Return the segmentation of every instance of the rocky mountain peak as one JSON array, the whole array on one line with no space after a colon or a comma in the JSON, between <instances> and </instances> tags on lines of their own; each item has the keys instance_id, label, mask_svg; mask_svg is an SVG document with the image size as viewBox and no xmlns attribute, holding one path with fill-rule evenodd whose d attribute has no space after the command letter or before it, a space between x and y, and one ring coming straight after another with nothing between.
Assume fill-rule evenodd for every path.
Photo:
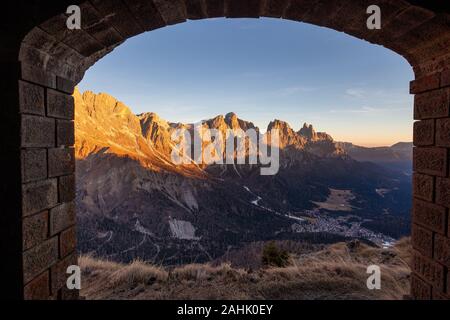
<instances>
[{"instance_id":1,"label":"rocky mountain peak","mask_svg":"<svg viewBox=\"0 0 450 320\"><path fill-rule=\"evenodd\" d=\"M267 130L269 131L275 129L281 130L287 132L288 132L292 129L288 123L284 121L277 119L275 119L269 123Z\"/></svg>"},{"instance_id":2,"label":"rocky mountain peak","mask_svg":"<svg viewBox=\"0 0 450 320\"><path fill-rule=\"evenodd\" d=\"M312 124L310 124L304 123L302 127L298 132L300 135L304 137L310 142L326 141L333 142L333 138L328 134L324 132L316 132Z\"/></svg>"},{"instance_id":3,"label":"rocky mountain peak","mask_svg":"<svg viewBox=\"0 0 450 320\"><path fill-rule=\"evenodd\" d=\"M267 128L267 132L270 132L272 130L278 130L280 135L280 141L279 139L280 148L285 148L289 146L293 146L296 148L302 148L305 144L305 140L298 134L293 130L287 122L276 119L269 123Z\"/></svg>"},{"instance_id":4,"label":"rocky mountain peak","mask_svg":"<svg viewBox=\"0 0 450 320\"><path fill-rule=\"evenodd\" d=\"M230 128L232 129L236 129L240 128L239 120L237 116L234 112L230 112L225 115L225 121Z\"/></svg>"},{"instance_id":5,"label":"rocky mountain peak","mask_svg":"<svg viewBox=\"0 0 450 320\"><path fill-rule=\"evenodd\" d=\"M318 136L314 128L311 124L304 123L302 128L299 130L299 134L304 137L309 141L316 141L318 140Z\"/></svg>"},{"instance_id":6,"label":"rocky mountain peak","mask_svg":"<svg viewBox=\"0 0 450 320\"><path fill-rule=\"evenodd\" d=\"M222 131L225 131L228 127L225 121L225 119L223 115L219 115L211 119L205 121L206 126L211 129L218 129Z\"/></svg>"},{"instance_id":7,"label":"rocky mountain peak","mask_svg":"<svg viewBox=\"0 0 450 320\"><path fill-rule=\"evenodd\" d=\"M230 120L237 120L238 118L236 114L237 113L231 112L230 112L225 115L225 119Z\"/></svg>"},{"instance_id":8,"label":"rocky mountain peak","mask_svg":"<svg viewBox=\"0 0 450 320\"><path fill-rule=\"evenodd\" d=\"M149 126L160 127L166 129L170 127L170 126L169 122L161 118L158 114L151 112L147 113L145 113L137 115L140 121L142 128L143 132L148 130Z\"/></svg>"},{"instance_id":9,"label":"rocky mountain peak","mask_svg":"<svg viewBox=\"0 0 450 320\"><path fill-rule=\"evenodd\" d=\"M81 94L77 89L74 94L76 109L76 139L78 156L83 158L91 154L104 150L114 153L131 155L155 166L165 166L171 163L170 159L174 146L172 139L172 133L180 127L191 131L193 124L171 123L161 118L158 114L151 112L135 115L131 111L127 106L110 95L102 93L98 94L88 91ZM289 149L302 150L322 156L335 155L342 153L336 145L331 137L325 133L316 132L312 125L305 123L297 133L286 121L275 119L267 127L268 132L275 128L280 132L279 145L281 149ZM251 129L260 130L251 122L242 120L235 113L231 112L204 121L204 128L217 129L225 135L227 129L235 130L240 129L244 131Z\"/></svg>"},{"instance_id":10,"label":"rocky mountain peak","mask_svg":"<svg viewBox=\"0 0 450 320\"><path fill-rule=\"evenodd\" d=\"M231 112L224 115L219 115L211 119L205 121L206 126L211 129L218 129L224 132L228 129L236 130L241 128L244 132L249 129L254 129L258 131L258 128L251 122L240 119L235 113Z\"/></svg>"}]
</instances>

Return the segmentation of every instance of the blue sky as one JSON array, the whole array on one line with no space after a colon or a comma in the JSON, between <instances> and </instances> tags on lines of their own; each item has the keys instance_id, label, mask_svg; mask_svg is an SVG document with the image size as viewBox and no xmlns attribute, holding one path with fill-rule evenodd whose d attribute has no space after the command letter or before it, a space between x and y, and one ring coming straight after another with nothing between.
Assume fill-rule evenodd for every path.
<instances>
[{"instance_id":1,"label":"blue sky","mask_svg":"<svg viewBox=\"0 0 450 320\"><path fill-rule=\"evenodd\" d=\"M412 110L413 100L409 93L409 81L413 79L412 69L404 58L389 50L332 30L307 24L276 19L210 19L212 20L193 21L145 33L128 40L89 69L79 87L81 91L107 92L130 107L135 113L156 112L163 118L173 122L193 122L234 111L241 118L252 121L264 130L273 118L285 120L296 130L305 122L313 124L318 131L326 131L339 141L349 141L366 146L391 145L397 141L412 141Z\"/></svg>"}]
</instances>

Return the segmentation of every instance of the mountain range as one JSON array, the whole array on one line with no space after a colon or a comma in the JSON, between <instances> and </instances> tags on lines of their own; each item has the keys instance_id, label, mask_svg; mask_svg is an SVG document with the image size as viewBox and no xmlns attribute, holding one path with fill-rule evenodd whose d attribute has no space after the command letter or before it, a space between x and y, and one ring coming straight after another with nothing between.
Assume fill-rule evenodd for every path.
<instances>
[{"instance_id":1,"label":"mountain range","mask_svg":"<svg viewBox=\"0 0 450 320\"><path fill-rule=\"evenodd\" d=\"M118 261L128 261L138 258L165 265L212 261L254 242L274 240L296 240L314 243L330 243L352 238L359 238L373 245L384 246L409 233L409 218L411 186L409 165L411 161L412 144L404 143L384 148L364 148L349 143L337 142L327 133L317 132L312 125L305 124L296 132L287 122L280 120L271 121L266 130L278 129L280 133L280 170L273 176L260 176L259 165L219 164L208 165L192 163L176 165L170 159L175 146L171 138L174 131L180 129L193 130L193 124L168 122L154 113L135 115L127 106L108 94L80 93L77 89L74 94L76 116L75 123L77 164L76 168L77 188L76 201L79 224L79 251ZM203 127L220 131L252 128L260 131L252 122L240 119L234 112L204 120Z\"/></svg>"}]
</instances>

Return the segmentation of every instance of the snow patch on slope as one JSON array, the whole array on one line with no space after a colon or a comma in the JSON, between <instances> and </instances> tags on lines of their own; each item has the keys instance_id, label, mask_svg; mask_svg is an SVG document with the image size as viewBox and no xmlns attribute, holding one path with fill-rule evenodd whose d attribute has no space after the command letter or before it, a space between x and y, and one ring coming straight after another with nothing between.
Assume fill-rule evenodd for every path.
<instances>
[{"instance_id":1,"label":"snow patch on slope","mask_svg":"<svg viewBox=\"0 0 450 320\"><path fill-rule=\"evenodd\" d=\"M192 224L191 222L182 220L172 219L173 220L169 220L169 225L172 236L172 237L183 240L199 240L200 238L195 236L195 232L196 230Z\"/></svg>"}]
</instances>

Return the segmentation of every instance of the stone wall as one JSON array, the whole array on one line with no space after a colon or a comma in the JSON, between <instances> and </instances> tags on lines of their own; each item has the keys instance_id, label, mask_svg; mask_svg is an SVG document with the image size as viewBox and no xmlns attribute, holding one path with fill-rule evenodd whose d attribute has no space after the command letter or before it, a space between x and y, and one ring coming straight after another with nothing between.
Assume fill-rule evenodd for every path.
<instances>
[{"instance_id":1,"label":"stone wall","mask_svg":"<svg viewBox=\"0 0 450 320\"><path fill-rule=\"evenodd\" d=\"M74 126L74 103L71 95L72 89L62 85L67 82L53 75L37 70L29 68L22 70L19 88L21 127L22 217L23 274L25 299L76 298L77 291L68 291L65 285L67 277L66 270L69 265L77 264L76 244L75 187Z\"/></svg>"},{"instance_id":2,"label":"stone wall","mask_svg":"<svg viewBox=\"0 0 450 320\"><path fill-rule=\"evenodd\" d=\"M60 1L56 4L16 0L0 24L3 44L0 48L0 67L3 77L0 83L2 101L6 107L0 108L3 123L0 129L5 174L0 183L1 191L0 195L5 212L0 215L1 250L9 257L2 265L2 274L10 275L3 285L2 297L21 299L69 299L77 297L77 292L65 289L66 267L76 263L76 226L74 200L75 185L74 170L74 107L71 93L88 68L128 38L143 32L192 19L219 17L272 17L301 21L331 28L386 47L405 57L413 67L417 78L411 85L411 93L416 94L414 110L416 122L414 126L414 189L413 242L415 254L413 259L412 296L419 299L449 298L449 233L450 181L449 176L450 120L449 115L450 19L446 7L442 2L411 0L216 0L120 0ZM73 4L79 4L82 11L82 30L67 30L65 8ZM378 4L382 11L382 29L373 31L366 28L367 6Z\"/></svg>"},{"instance_id":3,"label":"stone wall","mask_svg":"<svg viewBox=\"0 0 450 320\"><path fill-rule=\"evenodd\" d=\"M412 265L412 296L421 299L447 299L450 292L450 278L449 274L450 260L450 220L448 216L448 209L450 205L450 185L449 170L450 160L449 156L450 138L450 69L420 77L411 83L411 93L415 94L414 111L414 119L419 121L414 122L414 156L413 165L415 173L413 179L413 215L412 242L414 249Z\"/></svg>"}]
</instances>

